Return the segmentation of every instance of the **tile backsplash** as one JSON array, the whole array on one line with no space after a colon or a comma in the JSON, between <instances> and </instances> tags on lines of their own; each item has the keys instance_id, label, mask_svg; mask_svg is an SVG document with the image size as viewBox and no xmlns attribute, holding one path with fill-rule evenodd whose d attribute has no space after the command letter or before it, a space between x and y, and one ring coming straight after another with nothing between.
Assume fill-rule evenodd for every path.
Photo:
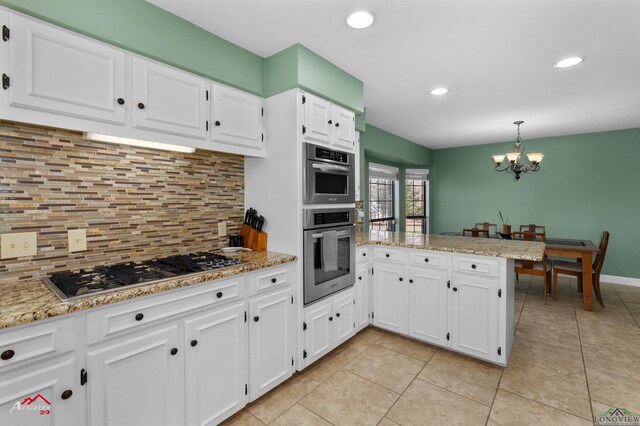
<instances>
[{"instance_id":1,"label":"tile backsplash","mask_svg":"<svg viewBox=\"0 0 640 426\"><path fill-rule=\"evenodd\" d=\"M198 150L193 155L84 140L80 132L30 125L0 120L0 233L38 232L38 253L35 257L0 260L0 283L43 276L55 271L71 270L127 261L145 260L171 254L218 249L227 245L228 237L218 237L218 221L226 220L228 236L237 233L243 218L244 194L244 157L237 155ZM67 230L87 229L87 251L68 253Z\"/></svg>"}]
</instances>

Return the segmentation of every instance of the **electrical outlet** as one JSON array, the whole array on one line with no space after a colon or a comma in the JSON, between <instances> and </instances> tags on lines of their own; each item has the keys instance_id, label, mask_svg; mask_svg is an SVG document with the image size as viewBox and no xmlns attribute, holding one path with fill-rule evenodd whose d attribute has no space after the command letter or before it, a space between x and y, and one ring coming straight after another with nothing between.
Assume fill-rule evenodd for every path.
<instances>
[{"instance_id":1,"label":"electrical outlet","mask_svg":"<svg viewBox=\"0 0 640 426\"><path fill-rule=\"evenodd\" d=\"M13 233L1 235L0 250L0 258L4 259L38 255L37 254L37 232L30 232L28 233Z\"/></svg>"},{"instance_id":2,"label":"electrical outlet","mask_svg":"<svg viewBox=\"0 0 640 426\"><path fill-rule=\"evenodd\" d=\"M86 229L80 229L76 230L68 230L68 250L70 253L83 251L87 251L86 233Z\"/></svg>"},{"instance_id":3,"label":"electrical outlet","mask_svg":"<svg viewBox=\"0 0 640 426\"><path fill-rule=\"evenodd\" d=\"M221 237L226 237L227 235L227 230L226 221L222 221L218 223L218 236Z\"/></svg>"}]
</instances>

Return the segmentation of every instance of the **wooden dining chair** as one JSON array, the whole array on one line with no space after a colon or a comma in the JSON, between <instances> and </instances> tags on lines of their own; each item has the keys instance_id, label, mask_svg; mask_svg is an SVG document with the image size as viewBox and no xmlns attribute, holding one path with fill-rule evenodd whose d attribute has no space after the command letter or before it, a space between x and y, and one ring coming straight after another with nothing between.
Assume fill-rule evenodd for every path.
<instances>
[{"instance_id":1,"label":"wooden dining chair","mask_svg":"<svg viewBox=\"0 0 640 426\"><path fill-rule=\"evenodd\" d=\"M603 300L600 289L600 276L605 257L607 250L610 233L607 231L603 231L599 248L600 252L596 256L592 266L592 281L594 290L600 304L604 308ZM578 287L582 288L582 263L573 261L563 260L555 260L552 262L553 274L553 292L554 300L557 300L557 277L559 273L567 275L576 276L578 279Z\"/></svg>"},{"instance_id":2,"label":"wooden dining chair","mask_svg":"<svg viewBox=\"0 0 640 426\"><path fill-rule=\"evenodd\" d=\"M473 227L475 228L464 228L463 231L463 236L480 237L480 236L484 237L489 238L489 231L486 229L480 229Z\"/></svg>"},{"instance_id":3,"label":"wooden dining chair","mask_svg":"<svg viewBox=\"0 0 640 426\"><path fill-rule=\"evenodd\" d=\"M547 259L544 254L542 261L518 260L515 261L515 266L516 280L519 280L519 274L522 274L543 277L544 295L544 303L547 304L547 294L550 286L551 278L551 266L547 264ZM546 238L545 233L529 232L516 232L518 231L512 233L512 240L531 241L536 241L545 242Z\"/></svg>"},{"instance_id":4,"label":"wooden dining chair","mask_svg":"<svg viewBox=\"0 0 640 426\"><path fill-rule=\"evenodd\" d=\"M546 237L546 226L533 224L530 224L526 225L520 225L519 230L521 231L520 232L541 233L545 235Z\"/></svg>"},{"instance_id":5,"label":"wooden dining chair","mask_svg":"<svg viewBox=\"0 0 640 426\"><path fill-rule=\"evenodd\" d=\"M486 222L481 222L483 223L477 223L476 222L475 227L482 230L488 230L490 235L491 235L492 231L494 236L498 235L498 231L497 224L490 223Z\"/></svg>"}]
</instances>

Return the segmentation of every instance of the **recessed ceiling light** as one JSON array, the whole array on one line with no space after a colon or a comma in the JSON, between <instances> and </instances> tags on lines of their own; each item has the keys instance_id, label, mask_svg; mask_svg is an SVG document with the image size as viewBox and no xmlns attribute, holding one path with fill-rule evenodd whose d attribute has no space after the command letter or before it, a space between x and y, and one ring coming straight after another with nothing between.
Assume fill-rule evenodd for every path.
<instances>
[{"instance_id":1,"label":"recessed ceiling light","mask_svg":"<svg viewBox=\"0 0 640 426\"><path fill-rule=\"evenodd\" d=\"M439 96L448 93L448 89L444 88L436 88L431 91L430 94L433 95Z\"/></svg>"},{"instance_id":2,"label":"recessed ceiling light","mask_svg":"<svg viewBox=\"0 0 640 426\"><path fill-rule=\"evenodd\" d=\"M582 62L584 58L578 57L571 57L558 61L554 67L559 68L565 68L574 66Z\"/></svg>"},{"instance_id":3,"label":"recessed ceiling light","mask_svg":"<svg viewBox=\"0 0 640 426\"><path fill-rule=\"evenodd\" d=\"M370 27L375 21L375 16L373 12L363 11L357 11L348 16L347 23L351 28L356 29L364 29Z\"/></svg>"}]
</instances>

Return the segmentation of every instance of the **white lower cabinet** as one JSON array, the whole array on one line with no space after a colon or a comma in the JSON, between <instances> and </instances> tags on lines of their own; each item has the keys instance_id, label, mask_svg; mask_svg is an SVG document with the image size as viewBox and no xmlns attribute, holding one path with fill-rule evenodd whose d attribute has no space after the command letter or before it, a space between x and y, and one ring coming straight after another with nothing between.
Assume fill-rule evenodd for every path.
<instances>
[{"instance_id":1,"label":"white lower cabinet","mask_svg":"<svg viewBox=\"0 0 640 426\"><path fill-rule=\"evenodd\" d=\"M399 333L406 334L408 330L407 317L407 305L405 281L408 277L407 268L399 265L392 265L379 262L374 264L374 273L373 277L374 285L374 315L373 317L374 325L381 328Z\"/></svg>"},{"instance_id":2,"label":"white lower cabinet","mask_svg":"<svg viewBox=\"0 0 640 426\"><path fill-rule=\"evenodd\" d=\"M409 271L409 330L409 336L437 345L446 346L447 324L448 302L447 271L435 271L424 268L411 267Z\"/></svg>"},{"instance_id":3,"label":"white lower cabinet","mask_svg":"<svg viewBox=\"0 0 640 426\"><path fill-rule=\"evenodd\" d=\"M250 388L250 399L254 400L279 384L292 375L294 369L293 360L293 301L291 288L287 287L283 290L252 298L249 302L249 318Z\"/></svg>"},{"instance_id":4,"label":"white lower cabinet","mask_svg":"<svg viewBox=\"0 0 640 426\"><path fill-rule=\"evenodd\" d=\"M451 345L452 349L491 361L498 360L498 351L503 352L497 343L498 327L498 286L496 280L492 279L473 277L454 273L451 283Z\"/></svg>"},{"instance_id":5,"label":"white lower cabinet","mask_svg":"<svg viewBox=\"0 0 640 426\"><path fill-rule=\"evenodd\" d=\"M227 307L193 316L185 321L185 335L186 341L185 354L186 402L186 425L214 425L243 407L247 401L246 387L248 382L247 339L247 326L245 322L245 302L240 302Z\"/></svg>"},{"instance_id":6,"label":"white lower cabinet","mask_svg":"<svg viewBox=\"0 0 640 426\"><path fill-rule=\"evenodd\" d=\"M131 337L121 339L87 353L87 369L90 376L88 380L88 412L89 422L92 426L163 425L170 426L184 424L184 411L183 402L184 388L182 372L184 365L183 345L179 342L179 328L177 323L162 325Z\"/></svg>"},{"instance_id":7,"label":"white lower cabinet","mask_svg":"<svg viewBox=\"0 0 640 426\"><path fill-rule=\"evenodd\" d=\"M356 328L355 315L355 292L352 288L332 296L305 309L303 325L303 363L306 367L352 337L355 333Z\"/></svg>"},{"instance_id":8,"label":"white lower cabinet","mask_svg":"<svg viewBox=\"0 0 640 426\"><path fill-rule=\"evenodd\" d=\"M362 329L368 325L370 312L369 305L370 291L369 293L370 274L369 276L370 269L368 263L356 264L356 277L355 288L356 312L355 314L356 330Z\"/></svg>"},{"instance_id":9,"label":"white lower cabinet","mask_svg":"<svg viewBox=\"0 0 640 426\"><path fill-rule=\"evenodd\" d=\"M82 406L75 358L69 358L38 369L31 367L21 371L25 372L10 379L5 379L3 374L0 378L0 425L15 426L66 426L85 423L78 418L78 414L84 413Z\"/></svg>"},{"instance_id":10,"label":"white lower cabinet","mask_svg":"<svg viewBox=\"0 0 640 426\"><path fill-rule=\"evenodd\" d=\"M422 341L441 346L488 361L503 365L507 364L513 337L508 335L514 328L502 326L513 322L512 302L500 302L502 297L513 297L513 291L507 291L509 273L507 269L510 264L506 260L480 256L437 253L426 251L411 251L394 247L393 249L378 249L373 265L373 289L374 293L373 322L377 327L409 336Z\"/></svg>"}]
</instances>

